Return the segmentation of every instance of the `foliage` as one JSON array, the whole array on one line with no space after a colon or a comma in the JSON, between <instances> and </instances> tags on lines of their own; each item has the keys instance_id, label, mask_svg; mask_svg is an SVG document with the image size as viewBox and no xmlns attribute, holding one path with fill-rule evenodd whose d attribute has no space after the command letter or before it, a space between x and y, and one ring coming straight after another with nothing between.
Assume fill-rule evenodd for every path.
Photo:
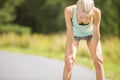
<instances>
[{"instance_id":1,"label":"foliage","mask_svg":"<svg viewBox=\"0 0 120 80\"><path fill-rule=\"evenodd\" d=\"M30 26L32 30L32 32L47 33L52 33L61 31L65 31L64 11L64 8L67 6L74 4L76 4L77 0L70 0L72 1L66 0L68 1L60 0L0 0L0 24L13 23L22 25L26 26ZM99 0L95 0L95 6L99 8L100 9L102 14L101 23L101 32L102 36L111 35L116 35L120 37L120 14L119 16L120 10L120 5L118 0Z\"/></svg>"},{"instance_id":2,"label":"foliage","mask_svg":"<svg viewBox=\"0 0 120 80\"><path fill-rule=\"evenodd\" d=\"M14 22L18 22L20 24L24 25L28 25L32 27L33 32L40 32L44 33L55 32L59 31L59 30L64 28L63 10L63 7L64 3L63 5L60 1L46 0L26 0L19 8L18 6L17 13L18 15L16 21ZM22 17L23 16L25 17Z\"/></svg>"},{"instance_id":3,"label":"foliage","mask_svg":"<svg viewBox=\"0 0 120 80\"><path fill-rule=\"evenodd\" d=\"M16 14L15 11L17 6L21 6L19 5L25 0L0 0L0 24L4 24L8 23L12 21L16 18Z\"/></svg>"},{"instance_id":4,"label":"foliage","mask_svg":"<svg viewBox=\"0 0 120 80\"><path fill-rule=\"evenodd\" d=\"M0 33L3 33L1 34L6 33L11 33L24 34L30 34L31 33L31 29L29 27L17 25L18 24L11 24L7 25L0 25Z\"/></svg>"},{"instance_id":5,"label":"foliage","mask_svg":"<svg viewBox=\"0 0 120 80\"><path fill-rule=\"evenodd\" d=\"M50 36L44 35L34 34L30 35L30 34L19 35L12 33L8 33L10 34L1 34L0 37L0 47L5 47L9 46L18 47L25 49L31 49L36 51L40 50L39 51L43 53L49 53L47 52L54 53L63 53L65 50L65 46L64 48L65 44L65 36L63 34L55 35L48 35ZM61 39L59 39L60 37ZM56 46L57 44L57 48ZM62 40L62 43L61 41Z\"/></svg>"},{"instance_id":6,"label":"foliage","mask_svg":"<svg viewBox=\"0 0 120 80\"><path fill-rule=\"evenodd\" d=\"M120 22L119 15L119 9L117 8L119 8L117 4L113 4L116 2L112 0L105 0L107 1L101 0L95 0L95 3L98 8L100 8L102 14L101 25L101 34L106 36L107 34L107 36L110 35L115 35L120 36L119 33L120 33L119 29L120 31L119 26L120 26L119 23ZM115 1L118 2L118 0Z\"/></svg>"},{"instance_id":7,"label":"foliage","mask_svg":"<svg viewBox=\"0 0 120 80\"><path fill-rule=\"evenodd\" d=\"M120 61L120 51L119 46L120 48L120 42L119 44L120 40L120 39L116 37L112 37L110 38L104 39L102 42L102 47L104 59L104 66L106 74L106 77L107 75L108 79L113 80L119 80L120 79L119 75L120 71L119 67L120 65L119 59Z\"/></svg>"}]
</instances>

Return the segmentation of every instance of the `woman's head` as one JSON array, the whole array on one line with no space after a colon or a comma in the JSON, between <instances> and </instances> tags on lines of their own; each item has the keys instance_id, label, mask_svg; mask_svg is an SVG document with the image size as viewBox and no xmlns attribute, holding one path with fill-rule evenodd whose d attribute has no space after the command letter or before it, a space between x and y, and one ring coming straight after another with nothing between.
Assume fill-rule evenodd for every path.
<instances>
[{"instance_id":1,"label":"woman's head","mask_svg":"<svg viewBox=\"0 0 120 80\"><path fill-rule=\"evenodd\" d=\"M92 20L93 11L94 5L94 1L92 0L78 0L77 5L77 14L78 20L79 20L83 22L91 22Z\"/></svg>"},{"instance_id":2,"label":"woman's head","mask_svg":"<svg viewBox=\"0 0 120 80\"><path fill-rule=\"evenodd\" d=\"M94 1L92 0L78 0L77 5L77 11L79 12L80 11L84 13L89 13L93 10L94 6Z\"/></svg>"}]
</instances>

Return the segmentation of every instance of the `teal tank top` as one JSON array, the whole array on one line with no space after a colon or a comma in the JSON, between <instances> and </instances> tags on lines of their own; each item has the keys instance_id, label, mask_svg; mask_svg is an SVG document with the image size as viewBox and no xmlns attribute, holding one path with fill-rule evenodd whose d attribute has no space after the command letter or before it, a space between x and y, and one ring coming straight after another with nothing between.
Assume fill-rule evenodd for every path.
<instances>
[{"instance_id":1,"label":"teal tank top","mask_svg":"<svg viewBox=\"0 0 120 80\"><path fill-rule=\"evenodd\" d=\"M73 35L76 36L81 37L88 36L93 34L93 27L90 27L88 23L88 25L82 25L78 24L76 14L76 8L74 8L73 19L72 17L73 29Z\"/></svg>"}]
</instances>

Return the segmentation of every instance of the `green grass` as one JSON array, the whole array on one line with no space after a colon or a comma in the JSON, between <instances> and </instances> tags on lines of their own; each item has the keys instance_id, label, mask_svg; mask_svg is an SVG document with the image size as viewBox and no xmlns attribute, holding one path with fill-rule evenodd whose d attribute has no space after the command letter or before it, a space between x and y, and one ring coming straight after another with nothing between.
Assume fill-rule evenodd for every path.
<instances>
[{"instance_id":1,"label":"green grass","mask_svg":"<svg viewBox=\"0 0 120 80\"><path fill-rule=\"evenodd\" d=\"M11 33L7 34L4 34L0 35L0 50L4 50L12 52L18 52L22 54L26 54L33 55L42 56L50 58L54 58L62 60L64 60L65 48L65 43L66 39L65 34L60 34L48 35L36 34L28 35L30 34L22 35L18 35ZM102 47L104 59L104 62L105 74L108 79L109 80L120 80L120 75L119 77L120 72L120 68L119 70L120 64L120 49L119 51L120 45L120 40L116 37L112 38L110 38L102 39L101 44L102 42ZM81 64L93 70L94 68L90 55L88 51L88 49L85 43L85 41L81 41L79 46L77 54L76 61L77 64Z\"/></svg>"}]
</instances>

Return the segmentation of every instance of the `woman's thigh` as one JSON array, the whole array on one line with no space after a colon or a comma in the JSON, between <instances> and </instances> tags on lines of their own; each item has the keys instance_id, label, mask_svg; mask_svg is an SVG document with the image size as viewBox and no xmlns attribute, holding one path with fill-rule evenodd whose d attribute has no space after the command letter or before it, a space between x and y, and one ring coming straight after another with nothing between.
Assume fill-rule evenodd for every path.
<instances>
[{"instance_id":1,"label":"woman's thigh","mask_svg":"<svg viewBox=\"0 0 120 80\"><path fill-rule=\"evenodd\" d=\"M87 41L87 43L89 51L91 54L93 60L97 60L95 59L102 61L103 61L103 59L101 47L100 40L97 45L94 43L94 39L93 39L89 41Z\"/></svg>"},{"instance_id":2,"label":"woman's thigh","mask_svg":"<svg viewBox=\"0 0 120 80\"><path fill-rule=\"evenodd\" d=\"M79 42L74 40L72 44L72 50L71 51L73 52L69 53L66 53L65 56L67 59L70 58L75 58L76 56L77 51L79 44Z\"/></svg>"}]
</instances>

